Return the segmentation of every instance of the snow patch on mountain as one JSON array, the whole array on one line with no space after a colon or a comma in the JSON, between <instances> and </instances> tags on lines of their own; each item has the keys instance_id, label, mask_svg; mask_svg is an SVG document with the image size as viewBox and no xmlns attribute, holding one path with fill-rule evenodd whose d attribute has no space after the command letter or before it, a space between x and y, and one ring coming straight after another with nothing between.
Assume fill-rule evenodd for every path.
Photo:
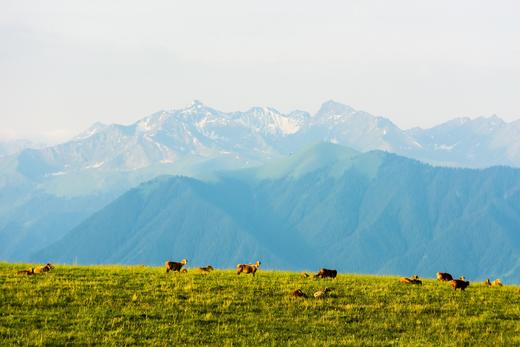
<instances>
[{"instance_id":1,"label":"snow patch on mountain","mask_svg":"<svg viewBox=\"0 0 520 347\"><path fill-rule=\"evenodd\" d=\"M96 169L102 167L104 165L104 161L100 161L102 162L97 162L92 165L85 166L85 169Z\"/></svg>"}]
</instances>

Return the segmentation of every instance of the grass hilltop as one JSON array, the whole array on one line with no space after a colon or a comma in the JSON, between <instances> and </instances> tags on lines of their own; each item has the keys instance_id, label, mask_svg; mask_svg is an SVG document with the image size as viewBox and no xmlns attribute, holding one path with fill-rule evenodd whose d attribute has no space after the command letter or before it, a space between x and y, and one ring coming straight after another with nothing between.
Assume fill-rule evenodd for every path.
<instances>
[{"instance_id":1,"label":"grass hilltop","mask_svg":"<svg viewBox=\"0 0 520 347\"><path fill-rule=\"evenodd\" d=\"M400 284L398 278L342 274L336 279L301 278L299 273L259 271L256 276L237 275L231 270L200 274L189 268L188 274L174 273L166 274L163 268L140 266L58 266L50 272L32 276L15 275L17 271L31 266L2 263L0 267L0 345L61 345L65 344L142 345L337 345L520 345L520 294L517 287L488 288L473 282L465 292L453 291L447 284L425 279L422 286ZM311 294L325 287L333 288L330 297L316 300ZM298 287L308 294L309 298L294 298L289 294Z\"/></svg>"}]
</instances>

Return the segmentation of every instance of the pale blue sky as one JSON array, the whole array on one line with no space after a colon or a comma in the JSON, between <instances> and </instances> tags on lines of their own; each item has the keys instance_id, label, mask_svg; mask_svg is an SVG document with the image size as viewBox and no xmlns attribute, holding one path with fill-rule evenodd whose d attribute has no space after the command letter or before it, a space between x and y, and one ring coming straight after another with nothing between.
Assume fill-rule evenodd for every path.
<instances>
[{"instance_id":1,"label":"pale blue sky","mask_svg":"<svg viewBox=\"0 0 520 347\"><path fill-rule=\"evenodd\" d=\"M520 119L520 1L514 1L337 1L73 1L0 1L0 137L43 137L61 140L84 129L96 121L128 124L157 110L186 107L194 98L223 111L242 110L254 105L272 106L282 111L300 109L315 112L323 100L334 99L377 115L387 116L401 127L430 126L457 116L478 116L496 114L507 120Z\"/></svg>"}]
</instances>

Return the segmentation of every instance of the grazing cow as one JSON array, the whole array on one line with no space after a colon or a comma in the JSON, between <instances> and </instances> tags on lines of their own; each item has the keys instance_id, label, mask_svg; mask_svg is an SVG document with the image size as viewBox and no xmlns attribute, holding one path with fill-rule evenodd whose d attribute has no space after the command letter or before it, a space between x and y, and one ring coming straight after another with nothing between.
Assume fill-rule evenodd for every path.
<instances>
[{"instance_id":1,"label":"grazing cow","mask_svg":"<svg viewBox=\"0 0 520 347\"><path fill-rule=\"evenodd\" d=\"M333 270L322 268L320 270L314 277L325 278L336 278L337 274L337 270Z\"/></svg>"},{"instance_id":2,"label":"grazing cow","mask_svg":"<svg viewBox=\"0 0 520 347\"><path fill-rule=\"evenodd\" d=\"M55 268L54 267L52 264L48 263L47 264L43 266L39 266L35 268L34 269L34 273L40 273L47 272Z\"/></svg>"},{"instance_id":3,"label":"grazing cow","mask_svg":"<svg viewBox=\"0 0 520 347\"><path fill-rule=\"evenodd\" d=\"M486 286L491 287L492 285L492 284L489 279L490 278L486 278L486 280L482 283Z\"/></svg>"},{"instance_id":4,"label":"grazing cow","mask_svg":"<svg viewBox=\"0 0 520 347\"><path fill-rule=\"evenodd\" d=\"M309 274L305 272L302 272L300 275L300 277L304 278L308 278L309 276Z\"/></svg>"},{"instance_id":5,"label":"grazing cow","mask_svg":"<svg viewBox=\"0 0 520 347\"><path fill-rule=\"evenodd\" d=\"M461 291L464 291L466 287L468 287L470 283L469 281L465 281L461 279L455 279L450 281L449 282L451 286L452 286L454 290L459 289L461 289Z\"/></svg>"},{"instance_id":6,"label":"grazing cow","mask_svg":"<svg viewBox=\"0 0 520 347\"><path fill-rule=\"evenodd\" d=\"M503 285L500 279L495 279L492 283L491 285L494 286L503 286Z\"/></svg>"},{"instance_id":7,"label":"grazing cow","mask_svg":"<svg viewBox=\"0 0 520 347\"><path fill-rule=\"evenodd\" d=\"M436 276L438 281L452 281L453 279L452 275L448 273L438 272L437 272Z\"/></svg>"},{"instance_id":8,"label":"grazing cow","mask_svg":"<svg viewBox=\"0 0 520 347\"><path fill-rule=\"evenodd\" d=\"M243 272L247 274L252 273L253 276L255 276L256 271L257 271L261 264L261 263L262 262L258 261L254 264L237 264L237 268L236 266L237 271L237 275L241 274Z\"/></svg>"},{"instance_id":9,"label":"grazing cow","mask_svg":"<svg viewBox=\"0 0 520 347\"><path fill-rule=\"evenodd\" d=\"M412 278L408 278L404 277L400 278L399 282L406 284L418 284L422 285L422 282L417 275L413 275Z\"/></svg>"},{"instance_id":10,"label":"grazing cow","mask_svg":"<svg viewBox=\"0 0 520 347\"><path fill-rule=\"evenodd\" d=\"M185 268L184 268L180 270L180 273L188 273L188 270Z\"/></svg>"},{"instance_id":11,"label":"grazing cow","mask_svg":"<svg viewBox=\"0 0 520 347\"><path fill-rule=\"evenodd\" d=\"M327 287L322 290L318 291L314 293L314 297L320 299L326 297L329 292L333 290Z\"/></svg>"},{"instance_id":12,"label":"grazing cow","mask_svg":"<svg viewBox=\"0 0 520 347\"><path fill-rule=\"evenodd\" d=\"M293 297L300 297L307 298L307 295L300 289L296 289L292 294Z\"/></svg>"},{"instance_id":13,"label":"grazing cow","mask_svg":"<svg viewBox=\"0 0 520 347\"><path fill-rule=\"evenodd\" d=\"M211 265L207 265L209 266L203 267L198 268L198 270L199 272L208 273L214 270L214 269Z\"/></svg>"},{"instance_id":14,"label":"grazing cow","mask_svg":"<svg viewBox=\"0 0 520 347\"><path fill-rule=\"evenodd\" d=\"M170 271L175 271L180 272L182 267L187 264L187 260L185 259L184 259L179 262L168 261L167 260L165 264L166 268L166 273L168 273Z\"/></svg>"},{"instance_id":15,"label":"grazing cow","mask_svg":"<svg viewBox=\"0 0 520 347\"><path fill-rule=\"evenodd\" d=\"M18 271L17 274L20 275L33 275L35 274L34 269L35 268L30 268L32 269Z\"/></svg>"}]
</instances>

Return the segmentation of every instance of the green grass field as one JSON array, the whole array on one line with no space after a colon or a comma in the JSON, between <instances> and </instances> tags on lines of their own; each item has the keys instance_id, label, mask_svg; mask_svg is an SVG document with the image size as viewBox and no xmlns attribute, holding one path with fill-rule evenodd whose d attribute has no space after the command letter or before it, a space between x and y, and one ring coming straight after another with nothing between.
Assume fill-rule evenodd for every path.
<instances>
[{"instance_id":1,"label":"green grass field","mask_svg":"<svg viewBox=\"0 0 520 347\"><path fill-rule=\"evenodd\" d=\"M251 275L237 275L232 271L218 271L208 274L200 274L190 270L187 274L165 273L163 268L140 266L58 266L52 272L31 276L19 276L15 272L30 266L4 263L0 265L0 345L61 345L65 344L138 345L298 345L520 345L520 294L517 287L488 288L473 282L465 292L454 291L445 283L427 279L421 287L398 283L398 278L341 274L335 279L301 278L298 273L259 271L254 279ZM320 300L312 297L312 293L327 286L334 289L330 297ZM310 298L292 298L289 293L300 287Z\"/></svg>"}]
</instances>

